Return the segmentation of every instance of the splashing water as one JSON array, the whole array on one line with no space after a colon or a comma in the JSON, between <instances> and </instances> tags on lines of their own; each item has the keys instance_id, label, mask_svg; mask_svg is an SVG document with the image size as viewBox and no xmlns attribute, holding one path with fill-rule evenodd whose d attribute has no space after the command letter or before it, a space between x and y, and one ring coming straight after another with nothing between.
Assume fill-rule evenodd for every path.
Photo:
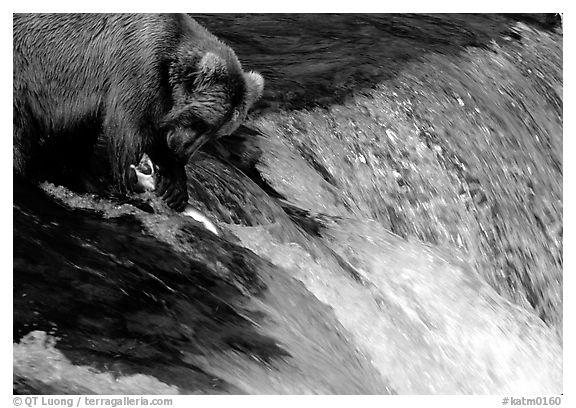
<instances>
[{"instance_id":1,"label":"splashing water","mask_svg":"<svg viewBox=\"0 0 576 408\"><path fill-rule=\"evenodd\" d=\"M16 178L14 185L14 383L15 392L56 393L220 393L374 393L505 394L562 393L562 32L508 17L451 15L349 16L218 15L198 18L232 45L247 66L261 70L267 79L267 95L253 118L233 136L203 149L188 167L190 207L218 228L218 237L195 219L169 211L151 192L139 195L148 205L136 207L45 183L40 189Z\"/></svg>"}]
</instances>

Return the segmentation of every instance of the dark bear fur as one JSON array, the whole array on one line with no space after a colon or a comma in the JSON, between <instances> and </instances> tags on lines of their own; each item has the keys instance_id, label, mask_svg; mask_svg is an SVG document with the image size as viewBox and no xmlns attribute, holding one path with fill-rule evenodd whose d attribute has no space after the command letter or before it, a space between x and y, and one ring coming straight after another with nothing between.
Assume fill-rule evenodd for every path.
<instances>
[{"instance_id":1,"label":"dark bear fur","mask_svg":"<svg viewBox=\"0 0 576 408\"><path fill-rule=\"evenodd\" d=\"M187 15L117 14L14 14L13 20L14 121L13 160L14 171L27 177L39 179L46 170L48 146L71 150L57 159L66 161L74 170L89 163L96 147L104 152L114 189L123 193L130 190L130 164L137 164L145 152L159 168L159 181L157 191L173 209L182 210L187 202L187 186L184 166L197 149L209 139L231 133L240 125L250 107L262 93L263 79L258 73L245 73L233 51Z\"/></svg>"}]
</instances>

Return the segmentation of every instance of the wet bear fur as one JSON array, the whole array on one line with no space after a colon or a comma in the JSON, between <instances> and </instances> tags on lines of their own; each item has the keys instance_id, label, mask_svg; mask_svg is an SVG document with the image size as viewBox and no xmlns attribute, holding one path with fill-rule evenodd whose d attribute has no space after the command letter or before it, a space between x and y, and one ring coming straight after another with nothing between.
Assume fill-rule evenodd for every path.
<instances>
[{"instance_id":1,"label":"wet bear fur","mask_svg":"<svg viewBox=\"0 0 576 408\"><path fill-rule=\"evenodd\" d=\"M145 152L159 168L157 191L173 209L183 210L188 198L185 165L198 148L209 139L230 134L240 125L250 107L262 94L263 80L258 73L244 72L233 50L227 46L187 15L123 14L14 14L13 19L13 82L14 100L13 165L15 173L37 180L44 178L55 165L74 173L96 160L100 166L105 162L113 190L123 193L130 191L130 165L138 163Z\"/></svg>"}]
</instances>

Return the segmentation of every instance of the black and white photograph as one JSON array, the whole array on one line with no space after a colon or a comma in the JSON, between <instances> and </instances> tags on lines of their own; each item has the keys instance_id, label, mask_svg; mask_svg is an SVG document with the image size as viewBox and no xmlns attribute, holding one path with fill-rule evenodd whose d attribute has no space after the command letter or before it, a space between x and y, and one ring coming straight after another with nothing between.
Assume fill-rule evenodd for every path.
<instances>
[{"instance_id":1,"label":"black and white photograph","mask_svg":"<svg viewBox=\"0 0 576 408\"><path fill-rule=\"evenodd\" d=\"M220 395L494 395L493 405L568 405L564 399L563 214L563 13L250 13L199 14L107 13L13 13L12 350L12 406L176 406L169 396Z\"/></svg>"}]
</instances>

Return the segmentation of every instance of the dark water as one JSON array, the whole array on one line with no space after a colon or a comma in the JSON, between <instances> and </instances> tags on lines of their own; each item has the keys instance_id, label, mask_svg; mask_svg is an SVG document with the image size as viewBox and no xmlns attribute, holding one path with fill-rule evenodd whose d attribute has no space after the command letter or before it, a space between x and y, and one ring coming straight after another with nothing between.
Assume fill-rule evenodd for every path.
<instances>
[{"instance_id":1,"label":"dark water","mask_svg":"<svg viewBox=\"0 0 576 408\"><path fill-rule=\"evenodd\" d=\"M218 237L188 217L171 212L149 194L139 197L149 203L139 208L98 197L79 195L48 182L39 187L14 179L14 390L21 393L379 393L561 393L562 385L562 29L541 16L440 15L202 15L196 18L234 47L245 68L261 71L267 80L265 94L249 121L234 136L206 148L188 168L191 205L212 220L222 232Z\"/></svg>"}]
</instances>

